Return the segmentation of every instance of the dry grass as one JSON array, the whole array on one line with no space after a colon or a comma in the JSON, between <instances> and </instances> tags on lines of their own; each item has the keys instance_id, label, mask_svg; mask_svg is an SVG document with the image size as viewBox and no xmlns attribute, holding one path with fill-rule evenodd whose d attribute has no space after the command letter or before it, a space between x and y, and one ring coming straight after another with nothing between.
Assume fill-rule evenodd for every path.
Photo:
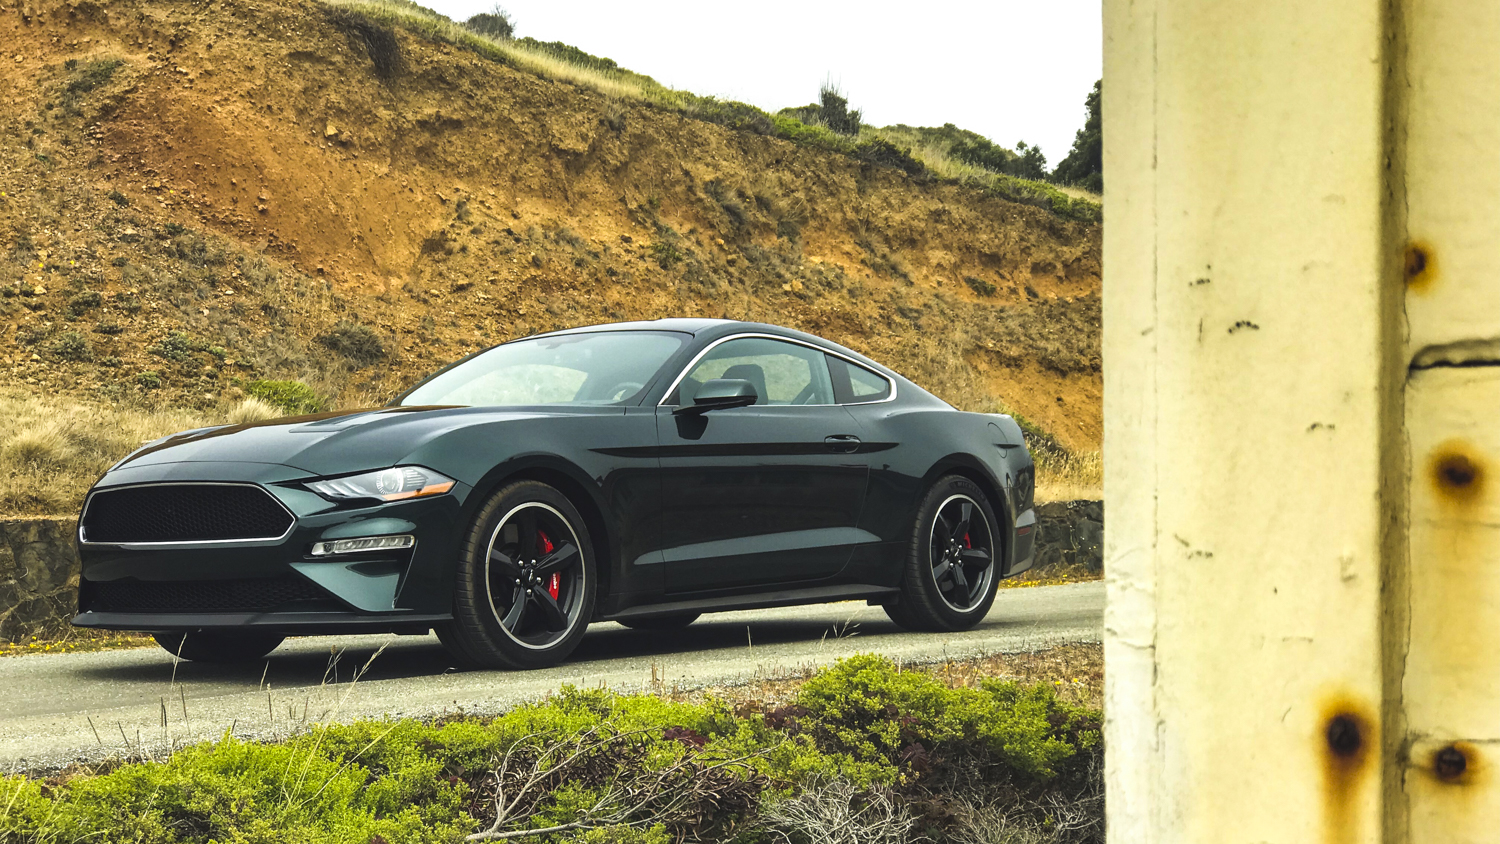
<instances>
[{"instance_id":1,"label":"dry grass","mask_svg":"<svg viewBox=\"0 0 1500 844\"><path fill-rule=\"evenodd\" d=\"M237 421L252 421L282 414L255 399L207 413L179 408L96 404L66 398L0 392L0 513L11 515L48 515L77 512L89 487L113 464L145 442L184 430Z\"/></svg>"},{"instance_id":2,"label":"dry grass","mask_svg":"<svg viewBox=\"0 0 1500 844\"><path fill-rule=\"evenodd\" d=\"M1083 499L1103 500L1103 470L1102 455L1098 452L1072 452L1060 455L1039 450L1035 455L1037 470L1036 501L1063 501Z\"/></svg>"},{"instance_id":3,"label":"dry grass","mask_svg":"<svg viewBox=\"0 0 1500 844\"><path fill-rule=\"evenodd\" d=\"M132 649L155 646L156 642L149 634L106 631L94 631L69 628L64 633L54 638L33 636L22 642L0 642L0 657L48 654L93 652L107 650Z\"/></svg>"}]
</instances>

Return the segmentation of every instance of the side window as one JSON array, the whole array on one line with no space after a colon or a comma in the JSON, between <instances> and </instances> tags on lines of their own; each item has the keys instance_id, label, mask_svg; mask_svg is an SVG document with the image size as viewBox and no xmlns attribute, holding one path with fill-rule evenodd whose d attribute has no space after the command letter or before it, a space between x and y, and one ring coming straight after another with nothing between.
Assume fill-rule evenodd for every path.
<instances>
[{"instance_id":1,"label":"side window","mask_svg":"<svg viewBox=\"0 0 1500 844\"><path fill-rule=\"evenodd\" d=\"M892 388L891 382L884 376L858 365L830 356L828 360L834 381L836 395L840 404L855 404L881 401L890 397Z\"/></svg>"},{"instance_id":2,"label":"side window","mask_svg":"<svg viewBox=\"0 0 1500 844\"><path fill-rule=\"evenodd\" d=\"M824 354L818 350L792 343L763 338L740 338L725 342L715 347L694 365L665 403L671 405L690 404L699 387L707 381L717 379L737 379L749 381L756 389L759 405L833 405L833 388Z\"/></svg>"}]
</instances>

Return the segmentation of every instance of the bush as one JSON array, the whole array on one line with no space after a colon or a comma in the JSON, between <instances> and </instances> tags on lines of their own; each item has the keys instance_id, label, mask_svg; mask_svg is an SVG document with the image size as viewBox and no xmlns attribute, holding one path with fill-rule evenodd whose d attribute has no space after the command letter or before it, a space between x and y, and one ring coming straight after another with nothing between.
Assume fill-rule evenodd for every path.
<instances>
[{"instance_id":1,"label":"bush","mask_svg":"<svg viewBox=\"0 0 1500 844\"><path fill-rule=\"evenodd\" d=\"M317 337L318 342L327 348L361 365L368 365L385 357L387 352L379 336L371 329L361 324L349 321L340 321L331 331Z\"/></svg>"},{"instance_id":2,"label":"bush","mask_svg":"<svg viewBox=\"0 0 1500 844\"><path fill-rule=\"evenodd\" d=\"M1080 749L1094 747L1100 740L1098 717L1060 701L1047 686L1023 687L1015 683L985 680L980 689L962 688L950 689L930 674L899 670L888 658L866 654L845 659L806 682L797 698L829 745L858 761L893 769L903 760L914 756L979 754L1028 781L1046 781L1057 775Z\"/></svg>"},{"instance_id":3,"label":"bush","mask_svg":"<svg viewBox=\"0 0 1500 844\"><path fill-rule=\"evenodd\" d=\"M510 39L514 32L514 21L510 14L497 5L492 12L476 14L465 21L465 26L477 34L498 39Z\"/></svg>"},{"instance_id":4,"label":"bush","mask_svg":"<svg viewBox=\"0 0 1500 844\"><path fill-rule=\"evenodd\" d=\"M86 336L76 331L68 331L59 336L53 344L52 349L53 354L60 359L72 361L87 361L93 358L92 346Z\"/></svg>"},{"instance_id":5,"label":"bush","mask_svg":"<svg viewBox=\"0 0 1500 844\"><path fill-rule=\"evenodd\" d=\"M153 370L144 370L136 375L135 381L139 385L147 389L159 389L163 383L159 373Z\"/></svg>"},{"instance_id":6,"label":"bush","mask_svg":"<svg viewBox=\"0 0 1500 844\"><path fill-rule=\"evenodd\" d=\"M171 331L167 336L147 348L148 353L174 362L181 363L190 360L194 353L210 351L210 347L206 342L196 339L186 332L182 331Z\"/></svg>"},{"instance_id":7,"label":"bush","mask_svg":"<svg viewBox=\"0 0 1500 844\"><path fill-rule=\"evenodd\" d=\"M74 316L80 316L102 305L102 295L95 291L85 291L70 298L68 305L69 312Z\"/></svg>"},{"instance_id":8,"label":"bush","mask_svg":"<svg viewBox=\"0 0 1500 844\"><path fill-rule=\"evenodd\" d=\"M310 386L300 381L286 380L258 380L252 382L245 388L248 395L280 408L289 415L301 415L322 412L325 403Z\"/></svg>"}]
</instances>

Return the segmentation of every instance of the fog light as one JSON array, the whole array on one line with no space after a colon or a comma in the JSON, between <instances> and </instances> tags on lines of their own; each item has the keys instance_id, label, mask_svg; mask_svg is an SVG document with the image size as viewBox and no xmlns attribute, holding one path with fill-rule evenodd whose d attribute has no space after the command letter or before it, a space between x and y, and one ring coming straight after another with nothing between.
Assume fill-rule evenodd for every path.
<instances>
[{"instance_id":1,"label":"fog light","mask_svg":"<svg viewBox=\"0 0 1500 844\"><path fill-rule=\"evenodd\" d=\"M382 550L395 550L411 548L416 543L412 535L396 535L332 540L315 543L311 551L312 556L323 556Z\"/></svg>"}]
</instances>

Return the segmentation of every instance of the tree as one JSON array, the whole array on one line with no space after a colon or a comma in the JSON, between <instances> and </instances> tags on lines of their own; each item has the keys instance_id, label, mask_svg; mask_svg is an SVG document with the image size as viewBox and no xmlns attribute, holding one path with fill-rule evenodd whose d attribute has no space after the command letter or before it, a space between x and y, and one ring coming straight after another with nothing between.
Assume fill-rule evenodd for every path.
<instances>
[{"instance_id":1,"label":"tree","mask_svg":"<svg viewBox=\"0 0 1500 844\"><path fill-rule=\"evenodd\" d=\"M1005 171L1011 175L1030 180L1047 180L1046 160L1045 156L1039 147L1022 141L1017 144L1017 156Z\"/></svg>"},{"instance_id":2,"label":"tree","mask_svg":"<svg viewBox=\"0 0 1500 844\"><path fill-rule=\"evenodd\" d=\"M1053 173L1052 180L1059 183L1076 185L1098 193L1103 191L1102 157L1102 120L1101 111L1102 79L1095 84L1086 100L1087 116L1084 126L1076 133L1074 143L1069 153L1058 165Z\"/></svg>"}]
</instances>

